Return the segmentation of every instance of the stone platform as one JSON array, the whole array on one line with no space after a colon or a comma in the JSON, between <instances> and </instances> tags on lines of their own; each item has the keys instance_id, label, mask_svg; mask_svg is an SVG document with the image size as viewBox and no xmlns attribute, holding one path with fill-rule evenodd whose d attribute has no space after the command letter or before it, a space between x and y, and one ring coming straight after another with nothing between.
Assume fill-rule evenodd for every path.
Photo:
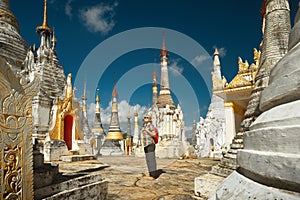
<instances>
[{"instance_id":1,"label":"stone platform","mask_svg":"<svg viewBox=\"0 0 300 200\"><path fill-rule=\"evenodd\" d=\"M59 162L59 171L65 174L72 173L100 174L103 179L108 182L108 192L107 199L112 200L116 199L121 200L163 199L166 200L192 200L196 199L201 200L207 199L205 197L195 196L194 191L194 178L199 176L202 174L208 174L212 166L216 165L218 162L208 158L198 159L186 159L182 160L174 159L161 159L157 158L157 167L161 173L158 179L151 181L146 178L147 170L145 158L139 158L132 156L103 156L96 159L98 160L92 160L80 162L73 162L69 163L65 162Z\"/></svg>"},{"instance_id":2,"label":"stone platform","mask_svg":"<svg viewBox=\"0 0 300 200\"><path fill-rule=\"evenodd\" d=\"M48 163L44 163L44 156L35 147L33 156L34 162L34 199L37 200L43 199L46 200L75 199L91 199L103 200L107 199L107 181L103 180L99 173L89 174L83 171L75 171L79 168L75 166L75 169L67 173L63 173L59 167L60 163L73 163L71 162L60 161ZM86 156L78 155L74 155L72 156L67 156L70 161L79 160L83 160L87 158L95 159L94 156L84 155ZM106 166L100 165L94 167L104 167Z\"/></svg>"},{"instance_id":3,"label":"stone platform","mask_svg":"<svg viewBox=\"0 0 300 200\"><path fill-rule=\"evenodd\" d=\"M87 175L81 174L73 174L62 176L57 180L62 182L55 183L49 186L41 188L35 190L35 199L38 200L40 199L47 200L74 199L107 199L107 181L103 180L100 174ZM70 180L61 181L65 179L69 179ZM73 178L77 176L80 177Z\"/></svg>"}]
</instances>

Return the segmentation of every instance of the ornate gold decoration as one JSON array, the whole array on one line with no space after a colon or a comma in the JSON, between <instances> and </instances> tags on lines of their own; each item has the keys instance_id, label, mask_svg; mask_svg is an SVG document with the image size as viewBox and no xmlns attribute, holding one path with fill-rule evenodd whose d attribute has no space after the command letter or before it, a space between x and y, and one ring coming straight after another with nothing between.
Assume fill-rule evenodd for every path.
<instances>
[{"instance_id":1,"label":"ornate gold decoration","mask_svg":"<svg viewBox=\"0 0 300 200\"><path fill-rule=\"evenodd\" d=\"M36 94L37 90L36 89L39 82L39 77L29 84L25 78L17 78L9 66L0 57L0 91L1 89L0 98L0 199L16 199L20 200L25 199L33 199L33 157L32 134L32 99Z\"/></svg>"},{"instance_id":2,"label":"ornate gold decoration","mask_svg":"<svg viewBox=\"0 0 300 200\"><path fill-rule=\"evenodd\" d=\"M230 89L248 86L254 86L254 80L256 76L260 59L261 52L254 48L254 62L256 63L252 63L249 67L249 64L247 60L244 63L241 57L238 57L238 61L239 69L238 73L229 84L226 84L225 89L225 90Z\"/></svg>"},{"instance_id":3,"label":"ornate gold decoration","mask_svg":"<svg viewBox=\"0 0 300 200\"><path fill-rule=\"evenodd\" d=\"M241 57L238 57L239 71L240 72L247 71L249 67L249 64L247 60L244 62L242 61Z\"/></svg>"},{"instance_id":4,"label":"ornate gold decoration","mask_svg":"<svg viewBox=\"0 0 300 200\"><path fill-rule=\"evenodd\" d=\"M239 74L236 76L235 76L233 80L227 85L226 89L233 88L241 87L251 85L252 83Z\"/></svg>"},{"instance_id":5,"label":"ornate gold decoration","mask_svg":"<svg viewBox=\"0 0 300 200\"><path fill-rule=\"evenodd\" d=\"M123 139L123 136L121 132L117 131L118 132L109 131L106 137L107 140L119 140Z\"/></svg>"},{"instance_id":6,"label":"ornate gold decoration","mask_svg":"<svg viewBox=\"0 0 300 200\"><path fill-rule=\"evenodd\" d=\"M232 107L233 109L234 105L233 102L225 102L224 106L225 108L230 107Z\"/></svg>"},{"instance_id":7,"label":"ornate gold decoration","mask_svg":"<svg viewBox=\"0 0 300 200\"><path fill-rule=\"evenodd\" d=\"M54 128L50 131L49 135L51 140L64 140L64 120L67 115L71 115L73 118L75 123L72 125L75 126L75 139L82 139L79 135L79 123L77 115L78 117L78 109L74 109L73 102L73 90L71 80L72 76L70 73L67 78L67 83L65 97L63 100L56 99L56 105L57 109L55 118L55 122Z\"/></svg>"},{"instance_id":8,"label":"ornate gold decoration","mask_svg":"<svg viewBox=\"0 0 300 200\"><path fill-rule=\"evenodd\" d=\"M260 66L259 65L260 58L261 54L261 51L257 51L256 47L255 49L254 47L254 59L256 67Z\"/></svg>"}]
</instances>

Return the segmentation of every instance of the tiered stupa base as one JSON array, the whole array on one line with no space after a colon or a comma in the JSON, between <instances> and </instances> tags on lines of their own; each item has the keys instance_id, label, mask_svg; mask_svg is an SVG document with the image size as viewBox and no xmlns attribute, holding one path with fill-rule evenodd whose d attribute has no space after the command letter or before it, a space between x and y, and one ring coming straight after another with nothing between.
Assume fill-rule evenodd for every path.
<instances>
[{"instance_id":1,"label":"tiered stupa base","mask_svg":"<svg viewBox=\"0 0 300 200\"><path fill-rule=\"evenodd\" d=\"M121 140L114 140L106 139L104 142L102 147L100 151L100 154L104 156L119 156L124 155L124 153L119 142Z\"/></svg>"}]
</instances>

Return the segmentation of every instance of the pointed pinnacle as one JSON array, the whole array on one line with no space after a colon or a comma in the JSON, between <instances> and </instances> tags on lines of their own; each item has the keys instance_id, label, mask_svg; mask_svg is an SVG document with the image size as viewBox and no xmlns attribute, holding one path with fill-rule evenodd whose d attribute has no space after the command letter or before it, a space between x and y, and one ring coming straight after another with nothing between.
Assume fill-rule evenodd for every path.
<instances>
[{"instance_id":1,"label":"pointed pinnacle","mask_svg":"<svg viewBox=\"0 0 300 200\"><path fill-rule=\"evenodd\" d=\"M219 55L218 49L216 47L215 49L214 56Z\"/></svg>"},{"instance_id":2,"label":"pointed pinnacle","mask_svg":"<svg viewBox=\"0 0 300 200\"><path fill-rule=\"evenodd\" d=\"M38 26L36 29L37 32L40 33L44 31L47 31L51 33L52 31L52 29L48 26L47 21L47 0L44 0L44 16L42 25Z\"/></svg>"}]
</instances>

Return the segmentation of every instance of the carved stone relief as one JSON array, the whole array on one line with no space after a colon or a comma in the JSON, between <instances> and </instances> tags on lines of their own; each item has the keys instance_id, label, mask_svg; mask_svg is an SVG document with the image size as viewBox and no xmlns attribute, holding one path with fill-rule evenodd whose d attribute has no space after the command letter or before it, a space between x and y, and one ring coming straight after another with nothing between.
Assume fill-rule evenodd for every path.
<instances>
[{"instance_id":1,"label":"carved stone relief","mask_svg":"<svg viewBox=\"0 0 300 200\"><path fill-rule=\"evenodd\" d=\"M32 122L32 113L31 108L32 102L32 98L35 94L35 89L38 81L34 81L29 84L24 78L17 78L12 71L10 66L0 57L0 139L0 199L33 199L33 161Z\"/></svg>"}]
</instances>

